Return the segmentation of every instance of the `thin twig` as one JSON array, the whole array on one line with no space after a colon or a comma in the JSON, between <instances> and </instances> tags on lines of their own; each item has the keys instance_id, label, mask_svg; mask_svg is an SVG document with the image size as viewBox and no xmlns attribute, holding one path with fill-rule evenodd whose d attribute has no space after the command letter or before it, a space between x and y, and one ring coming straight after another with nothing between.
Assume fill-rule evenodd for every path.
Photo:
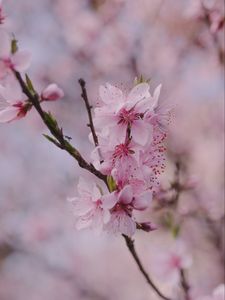
<instances>
[{"instance_id":1,"label":"thin twig","mask_svg":"<svg viewBox=\"0 0 225 300\"><path fill-rule=\"evenodd\" d=\"M134 244L134 240L133 240L129 237L126 235L122 234L126 242L126 244L136 263L140 271L143 275L145 278L147 282L152 288L158 296L162 299L167 300L171 300L171 299L163 295L161 291L156 286L153 282L149 275L148 274L145 270L136 252Z\"/></svg>"},{"instance_id":2,"label":"thin twig","mask_svg":"<svg viewBox=\"0 0 225 300\"><path fill-rule=\"evenodd\" d=\"M86 82L82 78L78 80L78 81L81 87L82 93L81 92L81 97L82 97L85 103L86 109L88 114L89 122L88 127L90 127L94 142L95 146L97 147L99 143L98 142L98 138L94 127L92 115L91 111L92 107L89 102L86 89Z\"/></svg>"},{"instance_id":3,"label":"thin twig","mask_svg":"<svg viewBox=\"0 0 225 300\"><path fill-rule=\"evenodd\" d=\"M183 269L181 269L180 272L180 280L181 286L184 292L185 296L185 300L190 300L189 290L190 288L186 278L185 273Z\"/></svg>"},{"instance_id":4,"label":"thin twig","mask_svg":"<svg viewBox=\"0 0 225 300\"><path fill-rule=\"evenodd\" d=\"M107 184L107 180L106 176L96 169L93 165L88 163L81 155L77 149L69 143L69 141L65 138L62 130L58 125L56 121L54 120L56 122L51 122L51 120L49 120L50 114L45 112L40 105L39 96L37 93L32 93L27 86L20 74L20 73L15 71L14 73L21 87L23 92L27 97L39 114L41 118L51 133L55 138L57 141L54 142L55 145L69 153L78 163L80 167L86 169L97 177L102 180Z\"/></svg>"}]
</instances>

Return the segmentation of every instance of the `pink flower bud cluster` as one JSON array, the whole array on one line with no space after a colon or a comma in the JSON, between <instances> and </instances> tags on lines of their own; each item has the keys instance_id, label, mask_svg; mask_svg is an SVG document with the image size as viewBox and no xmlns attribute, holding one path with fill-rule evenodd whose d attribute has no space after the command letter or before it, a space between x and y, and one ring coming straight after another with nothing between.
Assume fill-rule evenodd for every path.
<instances>
[{"instance_id":1,"label":"pink flower bud cluster","mask_svg":"<svg viewBox=\"0 0 225 300\"><path fill-rule=\"evenodd\" d=\"M3 109L1 104L0 117L0 123L10 122L16 120L23 118L32 107L32 105L24 94L15 77L13 72L23 72L27 70L30 65L31 61L31 55L29 51L21 50L18 49L16 40L12 40L9 34L5 30L0 28L0 101L3 102ZM43 90L40 97L40 101L54 101L59 99L63 97L64 95L63 91L55 84L51 84ZM1 12L2 14L1 1L0 3L0 25L2 18Z\"/></svg>"},{"instance_id":2,"label":"pink flower bud cluster","mask_svg":"<svg viewBox=\"0 0 225 300\"><path fill-rule=\"evenodd\" d=\"M95 167L108 177L108 184L110 192L106 192L101 188L93 183L92 188L87 188L88 182L83 181L78 186L79 197L73 198L78 228L91 227L95 227L115 233L120 233L132 236L137 228L147 231L155 230L155 225L151 226L150 222L140 223L135 220L135 211L142 211L147 209L150 205L154 191L157 189L159 176L164 170L164 155L165 149L163 142L166 136L165 115L157 113L158 101L160 93L161 85L157 87L152 96L149 91L150 87L148 83L143 82L138 84L127 94L123 93L120 89L107 83L105 86L101 86L99 91L100 101L98 105L95 109L94 123L98 138L99 145L95 148L92 154L93 163Z\"/></svg>"}]
</instances>

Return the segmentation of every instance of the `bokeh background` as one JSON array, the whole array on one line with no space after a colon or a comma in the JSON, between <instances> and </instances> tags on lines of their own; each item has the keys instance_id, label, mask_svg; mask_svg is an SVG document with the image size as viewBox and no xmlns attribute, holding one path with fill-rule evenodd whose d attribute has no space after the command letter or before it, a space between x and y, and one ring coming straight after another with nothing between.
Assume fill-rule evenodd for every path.
<instances>
[{"instance_id":1,"label":"bokeh background","mask_svg":"<svg viewBox=\"0 0 225 300\"><path fill-rule=\"evenodd\" d=\"M141 74L150 80L152 89L162 82L161 104L173 109L167 145L167 169L161 180L161 188L149 211L145 213L144 218L152 220L158 225L158 230L151 233L137 232L135 237L137 249L147 270L164 293L182 300L177 269L168 269L165 261L174 251L189 262L185 271L190 287L191 299L196 300L211 293L220 284L224 282L224 243L223 239L224 213L224 67L224 1L176 0L43 0L36 1L22 0L4 0L4 6L7 17L5 27L17 37L20 48L31 50L33 59L29 74L39 91L52 81L58 84L65 90L65 98L57 102L44 104L44 108L53 112L72 141L88 160L92 147L88 140L87 116L80 95L80 89L77 81L81 76L86 80L89 99L93 104L97 101L99 85L108 82L126 88L132 85L135 77ZM104 234L99 236L88 231L76 232L71 208L66 199L76 194L76 183L81 172L72 158L49 143L41 134L48 133L34 110L27 117L17 122L0 126L0 300L129 300L159 300L143 279L125 246L123 239L119 236L114 237Z\"/></svg>"}]
</instances>

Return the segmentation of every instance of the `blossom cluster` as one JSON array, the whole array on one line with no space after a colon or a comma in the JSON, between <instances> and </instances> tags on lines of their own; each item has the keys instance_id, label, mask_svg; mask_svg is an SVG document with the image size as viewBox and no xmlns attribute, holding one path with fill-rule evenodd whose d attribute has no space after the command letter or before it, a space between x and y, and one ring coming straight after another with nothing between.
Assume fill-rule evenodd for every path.
<instances>
[{"instance_id":1,"label":"blossom cluster","mask_svg":"<svg viewBox=\"0 0 225 300\"><path fill-rule=\"evenodd\" d=\"M20 86L15 77L15 72L22 72L26 71L29 67L31 62L31 53L26 50L19 50L17 45L17 41L4 29L0 27L0 101L1 105L0 112L0 123L9 122L20 119L26 115L28 111L32 108L32 104L23 92ZM62 98L64 95L63 91L56 84L52 83L44 89L41 93L40 97L40 101L53 101ZM5 18L3 14L2 1L0 1L0 25L4 23Z\"/></svg>"},{"instance_id":2,"label":"blossom cluster","mask_svg":"<svg viewBox=\"0 0 225 300\"><path fill-rule=\"evenodd\" d=\"M72 199L74 205L78 228L93 227L115 233L120 233L131 236L135 233L136 228L142 229L148 231L155 229L154 225L149 222L140 223L135 220L135 211L142 211L149 208L153 194L157 189L159 182L159 176L164 170L165 166L164 162L165 160L164 155L165 149L163 142L166 136L166 128L168 116L168 111L159 112L158 107L158 101L161 88L161 84L157 87L152 96L149 92L150 87L148 83L143 81L136 84L129 93L125 93L120 89L108 83L104 86L100 86L99 92L100 100L94 112L94 123L98 139L98 144L92 154L93 164L99 170L108 177L108 192L103 190L100 186L93 183L87 189L88 183L82 178L78 185L79 196Z\"/></svg>"}]
</instances>

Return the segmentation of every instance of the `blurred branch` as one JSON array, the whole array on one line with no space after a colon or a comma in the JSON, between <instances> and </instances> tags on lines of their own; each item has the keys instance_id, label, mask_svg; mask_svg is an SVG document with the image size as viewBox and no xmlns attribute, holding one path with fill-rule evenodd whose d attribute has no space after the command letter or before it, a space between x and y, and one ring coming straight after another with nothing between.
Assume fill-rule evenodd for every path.
<instances>
[{"instance_id":1,"label":"blurred branch","mask_svg":"<svg viewBox=\"0 0 225 300\"><path fill-rule=\"evenodd\" d=\"M148 274L145 270L136 252L134 244L134 240L133 240L129 237L126 235L122 234L126 242L126 244L136 263L137 264L140 271L143 275L145 278L147 282L155 292L161 299L167 300L171 300L171 299L163 295L161 291L156 286L153 282L149 275Z\"/></svg>"},{"instance_id":2,"label":"blurred branch","mask_svg":"<svg viewBox=\"0 0 225 300\"><path fill-rule=\"evenodd\" d=\"M181 286L184 292L185 298L185 300L191 300L189 293L189 289L190 289L189 285L187 281L185 272L182 268L180 271L180 280Z\"/></svg>"},{"instance_id":3,"label":"blurred branch","mask_svg":"<svg viewBox=\"0 0 225 300\"><path fill-rule=\"evenodd\" d=\"M64 135L61 127L60 129L57 123L57 122L50 113L45 112L40 105L39 96L37 93L32 93L29 89L27 85L24 81L19 72L14 71L15 76L17 79L21 87L23 92L28 98L36 110L39 114L44 123L47 127L56 140L51 140L55 145L61 149L65 150L68 153L77 161L80 167L86 169L97 177L102 180L107 184L106 176L104 175L96 169L93 165L88 163L81 155L77 149L69 143L69 142Z\"/></svg>"},{"instance_id":4,"label":"blurred branch","mask_svg":"<svg viewBox=\"0 0 225 300\"><path fill-rule=\"evenodd\" d=\"M2 243L1 245L0 243L0 266L1 264L8 256L12 254L15 250L12 246L6 243Z\"/></svg>"}]
</instances>

